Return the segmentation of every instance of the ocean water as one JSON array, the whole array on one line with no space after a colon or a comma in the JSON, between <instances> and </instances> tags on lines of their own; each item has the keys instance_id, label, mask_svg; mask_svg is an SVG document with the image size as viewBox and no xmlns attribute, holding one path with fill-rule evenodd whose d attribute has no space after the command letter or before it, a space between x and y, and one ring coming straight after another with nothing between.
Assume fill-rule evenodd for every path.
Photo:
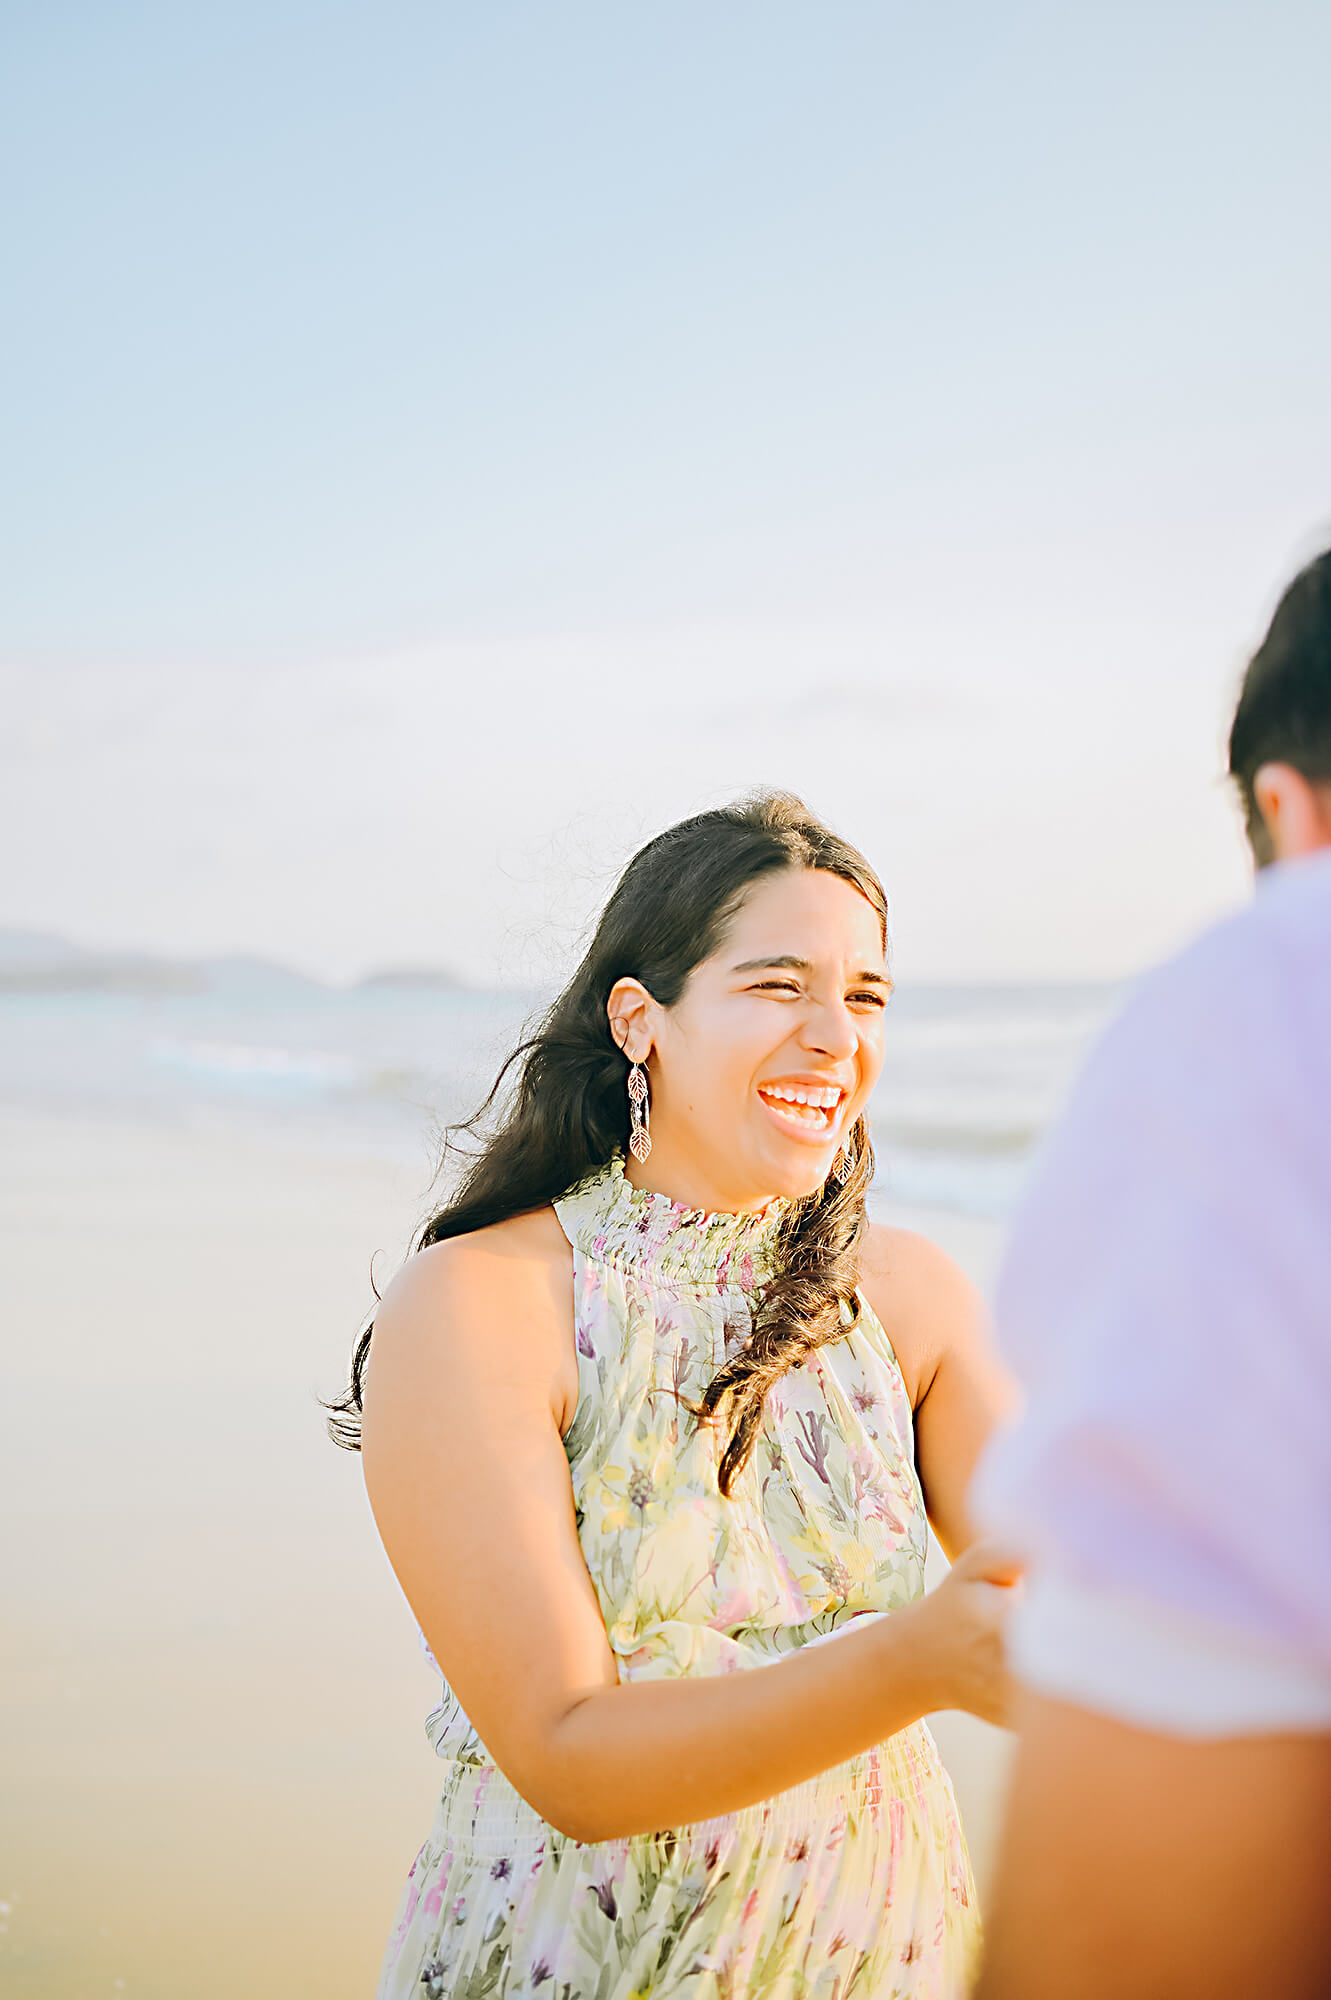
<instances>
[{"instance_id":1,"label":"ocean water","mask_svg":"<svg viewBox=\"0 0 1331 2000\"><path fill-rule=\"evenodd\" d=\"M475 992L407 975L343 989L323 986L275 967L241 961L180 968L147 961L45 961L12 951L0 954L0 1104L35 1111L223 1128L237 1126L340 1151L381 1154L419 1164L425 1182L444 1126L473 1112L526 1024L540 1015L543 995ZM1040 1138L1118 997L1116 989L1090 986L906 987L889 1004L886 1066L871 1107L880 1196L1002 1220L1016 1201Z\"/></svg>"}]
</instances>

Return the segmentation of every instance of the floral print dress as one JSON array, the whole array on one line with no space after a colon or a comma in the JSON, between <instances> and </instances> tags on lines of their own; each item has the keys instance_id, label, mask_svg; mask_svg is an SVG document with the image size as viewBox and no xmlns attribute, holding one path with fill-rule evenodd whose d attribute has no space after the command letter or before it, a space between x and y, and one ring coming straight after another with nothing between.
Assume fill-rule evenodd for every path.
<instances>
[{"instance_id":1,"label":"floral print dress","mask_svg":"<svg viewBox=\"0 0 1331 2000\"><path fill-rule=\"evenodd\" d=\"M922 1595L927 1526L913 1458L912 1412L895 1354L866 1302L855 1324L773 1387L756 1450L728 1501L717 1490L718 1439L686 1411L749 1328L751 1295L768 1274L780 1203L756 1215L701 1214L629 1185L618 1157L555 1206L573 1247L579 1398L566 1441L580 1539L622 1682L744 1671L836 1634L859 1616L888 1614ZM738 1813L655 1833L582 1844L545 1823L498 1771L447 1686L427 1727L445 1774L435 1823L410 1872L381 1973L379 2000L769 2000L949 2000L964 1993L979 1948L975 1892L951 1787L926 1724L919 1721L844 1765Z\"/></svg>"}]
</instances>

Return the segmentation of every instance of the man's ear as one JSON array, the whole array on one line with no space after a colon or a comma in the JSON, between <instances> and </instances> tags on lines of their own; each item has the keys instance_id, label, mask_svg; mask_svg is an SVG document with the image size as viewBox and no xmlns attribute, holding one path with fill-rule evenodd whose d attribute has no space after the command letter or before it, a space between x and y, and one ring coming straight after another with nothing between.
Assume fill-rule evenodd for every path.
<instances>
[{"instance_id":1,"label":"man's ear","mask_svg":"<svg viewBox=\"0 0 1331 2000\"><path fill-rule=\"evenodd\" d=\"M617 1045L631 1062L644 1063L652 1052L657 1004L646 988L637 979L625 978L616 982L607 999L607 1015L612 1036Z\"/></svg>"},{"instance_id":2,"label":"man's ear","mask_svg":"<svg viewBox=\"0 0 1331 2000\"><path fill-rule=\"evenodd\" d=\"M1297 858L1331 846L1331 787L1310 780L1290 764L1273 762L1260 767L1253 777L1253 797L1268 834L1274 859L1278 860Z\"/></svg>"}]
</instances>

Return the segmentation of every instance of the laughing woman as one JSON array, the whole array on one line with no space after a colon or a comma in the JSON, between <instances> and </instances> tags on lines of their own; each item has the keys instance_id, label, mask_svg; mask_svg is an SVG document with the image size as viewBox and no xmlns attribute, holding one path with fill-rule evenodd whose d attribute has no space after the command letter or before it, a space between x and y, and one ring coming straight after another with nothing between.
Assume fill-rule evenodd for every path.
<instances>
[{"instance_id":1,"label":"laughing woman","mask_svg":"<svg viewBox=\"0 0 1331 2000\"><path fill-rule=\"evenodd\" d=\"M885 894L864 858L781 794L687 820L646 845L625 870L574 979L523 1050L512 1105L384 1298L333 1429L362 1450L366 1484L387 1552L446 1681L429 1729L443 1769L440 1808L407 1882L381 1975L380 2000L548 1999L954 1996L964 1992L979 1940L974 1889L952 1794L923 1715L956 1706L999 1721L1007 1705L1000 1632L1013 1573L996 1550L975 1547L964 1497L973 1462L1006 1397L967 1282L923 1239L865 1221L872 1159L863 1112L883 1060L887 925ZM926 1511L955 1567L925 1596Z\"/></svg>"}]
</instances>

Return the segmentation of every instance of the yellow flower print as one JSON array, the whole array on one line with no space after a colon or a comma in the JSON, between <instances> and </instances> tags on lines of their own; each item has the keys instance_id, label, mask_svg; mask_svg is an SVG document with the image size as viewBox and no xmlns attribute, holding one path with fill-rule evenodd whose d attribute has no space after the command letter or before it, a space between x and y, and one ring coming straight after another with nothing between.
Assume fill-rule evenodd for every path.
<instances>
[{"instance_id":1,"label":"yellow flower print","mask_svg":"<svg viewBox=\"0 0 1331 2000\"><path fill-rule=\"evenodd\" d=\"M618 1465L607 1465L601 1469L594 1488L589 1488L585 1496L584 1505L589 1519L594 1518L597 1527L601 1533L614 1533L628 1528L635 1524L637 1517L629 1493L629 1474Z\"/></svg>"},{"instance_id":2,"label":"yellow flower print","mask_svg":"<svg viewBox=\"0 0 1331 2000\"><path fill-rule=\"evenodd\" d=\"M834 1547L807 1526L789 1540L788 1546L808 1558L812 1574L800 1574L799 1583L814 1610L848 1603L857 1607L872 1605L880 1564L873 1551L863 1543L851 1539L837 1540Z\"/></svg>"},{"instance_id":3,"label":"yellow flower print","mask_svg":"<svg viewBox=\"0 0 1331 2000\"><path fill-rule=\"evenodd\" d=\"M672 1507L682 1485L677 1462L658 1456L650 1466L632 1461L626 1468L615 1464L605 1465L586 1493L584 1504L590 1517L594 1513L600 1532L613 1533L664 1524L671 1516Z\"/></svg>"}]
</instances>

